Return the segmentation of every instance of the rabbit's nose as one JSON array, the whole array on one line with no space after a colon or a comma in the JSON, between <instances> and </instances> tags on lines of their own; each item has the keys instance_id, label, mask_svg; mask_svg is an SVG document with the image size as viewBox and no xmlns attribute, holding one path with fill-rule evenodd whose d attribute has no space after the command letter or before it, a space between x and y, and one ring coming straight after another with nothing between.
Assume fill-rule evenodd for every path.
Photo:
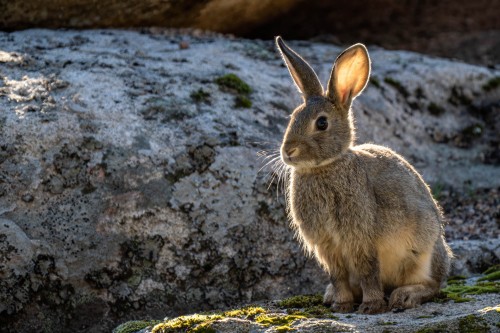
<instances>
[{"instance_id":1,"label":"rabbit's nose","mask_svg":"<svg viewBox=\"0 0 500 333\"><path fill-rule=\"evenodd\" d=\"M297 148L291 148L286 151L286 152L288 156L289 157L291 158L297 156L299 153L299 149Z\"/></svg>"}]
</instances>

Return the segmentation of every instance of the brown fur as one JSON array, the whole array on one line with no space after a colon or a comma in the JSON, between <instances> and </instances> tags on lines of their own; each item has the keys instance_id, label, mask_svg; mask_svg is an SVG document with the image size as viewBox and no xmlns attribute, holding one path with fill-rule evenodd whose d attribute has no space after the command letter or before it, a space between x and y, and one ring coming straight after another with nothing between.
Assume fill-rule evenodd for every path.
<instances>
[{"instance_id":1,"label":"brown fur","mask_svg":"<svg viewBox=\"0 0 500 333\"><path fill-rule=\"evenodd\" d=\"M290 218L307 251L314 255L330 276L331 280L324 297L325 303L330 303L335 312L352 312L355 302L362 302L358 311L364 313L379 313L389 309L412 308L430 299L439 291L447 276L451 252L444 241L441 210L432 197L428 187L415 169L399 155L385 147L368 144L355 146L351 104L366 86L370 71L370 60L366 49L361 43L350 47L339 56L334 65L326 93L309 65L277 37L276 42L299 89L305 100L293 113L282 143L281 152L282 160L291 167L288 198ZM329 124L326 130L318 130L315 120L325 116ZM390 294L388 307L383 297Z\"/></svg>"}]
</instances>

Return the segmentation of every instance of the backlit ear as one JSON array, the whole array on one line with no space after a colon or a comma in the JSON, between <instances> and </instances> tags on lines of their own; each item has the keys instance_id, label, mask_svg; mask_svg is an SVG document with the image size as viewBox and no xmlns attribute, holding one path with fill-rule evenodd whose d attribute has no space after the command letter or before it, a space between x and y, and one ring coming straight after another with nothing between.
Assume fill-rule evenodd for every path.
<instances>
[{"instance_id":1,"label":"backlit ear","mask_svg":"<svg viewBox=\"0 0 500 333\"><path fill-rule=\"evenodd\" d=\"M285 62L293 80L301 93L303 94L305 99L311 96L323 96L323 88L315 72L303 58L285 44L281 37L279 35L276 39L276 44Z\"/></svg>"},{"instance_id":2,"label":"backlit ear","mask_svg":"<svg viewBox=\"0 0 500 333\"><path fill-rule=\"evenodd\" d=\"M348 109L353 101L364 89L368 81L370 73L370 59L366 47L362 44L355 44L347 49L338 56L333 66L330 79L328 83L327 97L332 100L337 102L345 108Z\"/></svg>"}]
</instances>

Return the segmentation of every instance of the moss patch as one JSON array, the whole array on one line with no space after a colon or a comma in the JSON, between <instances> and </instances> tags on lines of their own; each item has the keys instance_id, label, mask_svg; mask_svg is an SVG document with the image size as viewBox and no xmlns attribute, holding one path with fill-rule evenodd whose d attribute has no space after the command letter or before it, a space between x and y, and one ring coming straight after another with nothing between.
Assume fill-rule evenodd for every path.
<instances>
[{"instance_id":1,"label":"moss patch","mask_svg":"<svg viewBox=\"0 0 500 333\"><path fill-rule=\"evenodd\" d=\"M215 81L219 86L222 90L227 90L236 93L235 102L234 107L239 108L250 108L252 105L252 103L248 96L252 91L249 85L242 80L234 74L227 74L220 77L215 80Z\"/></svg>"},{"instance_id":2,"label":"moss patch","mask_svg":"<svg viewBox=\"0 0 500 333\"><path fill-rule=\"evenodd\" d=\"M283 315L271 314L273 315L265 314L259 314L255 319L256 322L266 327L272 326L276 326L275 329L279 332L285 332L293 330L290 326L294 321L302 319L306 319L307 317L299 315Z\"/></svg>"},{"instance_id":3,"label":"moss patch","mask_svg":"<svg viewBox=\"0 0 500 333\"><path fill-rule=\"evenodd\" d=\"M452 300L458 303L464 302L468 302L474 299L463 296L468 295L476 295L488 293L500 293L500 283L494 282L480 282L475 285L471 286L456 284L452 284L441 290L441 300Z\"/></svg>"},{"instance_id":4,"label":"moss patch","mask_svg":"<svg viewBox=\"0 0 500 333\"><path fill-rule=\"evenodd\" d=\"M488 92L497 88L500 86L500 76L496 76L498 77L494 77L487 81L482 87L484 91Z\"/></svg>"},{"instance_id":5,"label":"moss patch","mask_svg":"<svg viewBox=\"0 0 500 333\"><path fill-rule=\"evenodd\" d=\"M500 265L496 265L491 267L484 272L485 276L481 277L475 285L465 285L465 276L453 276L448 278L448 285L446 288L442 289L440 295L433 301L441 303L450 300L452 300L458 303L463 302L468 302L474 299L465 296L468 295L476 295L488 293L500 293L500 282L497 281L500 279Z\"/></svg>"},{"instance_id":6,"label":"moss patch","mask_svg":"<svg viewBox=\"0 0 500 333\"><path fill-rule=\"evenodd\" d=\"M251 307L246 307L239 309L227 311L222 314L226 317L236 317L250 319L255 317L256 315L266 313L265 309L261 307L253 307L249 306Z\"/></svg>"},{"instance_id":7,"label":"moss patch","mask_svg":"<svg viewBox=\"0 0 500 333\"><path fill-rule=\"evenodd\" d=\"M380 84L379 80L375 77L371 77L369 81L372 85L378 88L380 88Z\"/></svg>"},{"instance_id":8,"label":"moss patch","mask_svg":"<svg viewBox=\"0 0 500 333\"><path fill-rule=\"evenodd\" d=\"M443 325L439 325L435 327L428 327L415 331L415 333L445 333L449 332L449 330L447 326Z\"/></svg>"},{"instance_id":9,"label":"moss patch","mask_svg":"<svg viewBox=\"0 0 500 333\"><path fill-rule=\"evenodd\" d=\"M485 320L482 318L478 316L474 315L469 315L459 320L459 332L478 333L485 333L489 332L489 328Z\"/></svg>"},{"instance_id":10,"label":"moss patch","mask_svg":"<svg viewBox=\"0 0 500 333\"><path fill-rule=\"evenodd\" d=\"M390 77L386 77L384 80L384 82L392 86L401 94L406 98L410 96L410 95L407 89L398 81Z\"/></svg>"},{"instance_id":11,"label":"moss patch","mask_svg":"<svg viewBox=\"0 0 500 333\"><path fill-rule=\"evenodd\" d=\"M202 103L201 102L209 104L210 102L210 93L200 88L197 91L193 91L190 95L191 99L196 102L198 103Z\"/></svg>"},{"instance_id":12,"label":"moss patch","mask_svg":"<svg viewBox=\"0 0 500 333\"><path fill-rule=\"evenodd\" d=\"M252 106L252 102L251 101L248 97L240 95L235 97L235 107L240 108L249 108Z\"/></svg>"},{"instance_id":13,"label":"moss patch","mask_svg":"<svg viewBox=\"0 0 500 333\"><path fill-rule=\"evenodd\" d=\"M199 333L204 332L210 332L210 325L216 320L223 319L223 316L219 314L206 315L200 314L192 314L194 315L184 316L178 317L156 325L153 329L151 333L164 333L187 332L195 332ZM212 332L214 331L212 328Z\"/></svg>"},{"instance_id":14,"label":"moss patch","mask_svg":"<svg viewBox=\"0 0 500 333\"><path fill-rule=\"evenodd\" d=\"M303 295L295 296L281 300L277 305L281 308L306 308L323 304L323 299L321 295L318 294L314 295Z\"/></svg>"},{"instance_id":15,"label":"moss patch","mask_svg":"<svg viewBox=\"0 0 500 333\"><path fill-rule=\"evenodd\" d=\"M426 95L423 90L422 87L417 87L415 90L415 96L419 99L427 98L426 97Z\"/></svg>"},{"instance_id":16,"label":"moss patch","mask_svg":"<svg viewBox=\"0 0 500 333\"><path fill-rule=\"evenodd\" d=\"M500 280L500 265L495 265L486 270L483 274L485 274L486 275L482 277L477 281L496 281Z\"/></svg>"},{"instance_id":17,"label":"moss patch","mask_svg":"<svg viewBox=\"0 0 500 333\"><path fill-rule=\"evenodd\" d=\"M441 198L442 193L444 189L444 185L441 183L437 183L431 186L431 191L432 195L435 200L440 200Z\"/></svg>"},{"instance_id":18,"label":"moss patch","mask_svg":"<svg viewBox=\"0 0 500 333\"><path fill-rule=\"evenodd\" d=\"M267 311L261 307L256 307L251 306L242 308L218 313L206 314L196 314L178 317L158 324L153 328L152 333L176 333L180 332L197 333L211 333L216 331L211 327L214 322L226 318L238 318L252 320L267 327L268 326L289 326L290 322L285 320L274 319L273 315L266 315ZM283 315L290 320L291 320L289 315ZM270 318L267 322L265 318ZM300 316L291 316L295 318Z\"/></svg>"},{"instance_id":19,"label":"moss patch","mask_svg":"<svg viewBox=\"0 0 500 333\"><path fill-rule=\"evenodd\" d=\"M340 318L334 315L329 307L323 305L323 300L322 296L318 294L319 295L303 295L295 296L282 300L278 303L278 307L286 309L288 313L294 315L298 315L308 317L321 318L338 319Z\"/></svg>"},{"instance_id":20,"label":"moss patch","mask_svg":"<svg viewBox=\"0 0 500 333\"><path fill-rule=\"evenodd\" d=\"M458 276L452 276L448 278L447 283L450 284L464 284L466 279L466 277L461 275L456 275Z\"/></svg>"},{"instance_id":21,"label":"moss patch","mask_svg":"<svg viewBox=\"0 0 500 333\"><path fill-rule=\"evenodd\" d=\"M467 106L471 104L472 102L470 98L464 95L463 90L457 86L453 86L450 97L448 98L448 102L456 106L463 105Z\"/></svg>"},{"instance_id":22,"label":"moss patch","mask_svg":"<svg viewBox=\"0 0 500 333\"><path fill-rule=\"evenodd\" d=\"M428 106L428 110L432 115L437 116L438 116L444 113L445 111L446 110L442 107L433 102L431 102Z\"/></svg>"},{"instance_id":23,"label":"moss patch","mask_svg":"<svg viewBox=\"0 0 500 333\"><path fill-rule=\"evenodd\" d=\"M247 94L251 93L251 89L250 86L236 75L231 73L232 74L227 74L216 79L215 81L220 87L235 91L236 92L240 94Z\"/></svg>"},{"instance_id":24,"label":"moss patch","mask_svg":"<svg viewBox=\"0 0 500 333\"><path fill-rule=\"evenodd\" d=\"M162 321L155 320L151 320L149 321L132 321L124 323L117 327L113 332L114 333L133 333L141 330L148 327L153 326L161 322Z\"/></svg>"},{"instance_id":25,"label":"moss patch","mask_svg":"<svg viewBox=\"0 0 500 333\"><path fill-rule=\"evenodd\" d=\"M483 126L480 124L474 124L467 127L462 130L462 134L466 137L471 139L481 137L484 131Z\"/></svg>"}]
</instances>

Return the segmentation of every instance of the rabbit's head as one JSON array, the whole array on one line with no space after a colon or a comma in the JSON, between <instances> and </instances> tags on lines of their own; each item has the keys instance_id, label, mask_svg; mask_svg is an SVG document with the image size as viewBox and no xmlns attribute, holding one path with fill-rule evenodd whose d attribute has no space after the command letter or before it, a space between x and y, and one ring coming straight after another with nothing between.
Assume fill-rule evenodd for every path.
<instances>
[{"instance_id":1,"label":"rabbit's head","mask_svg":"<svg viewBox=\"0 0 500 333\"><path fill-rule=\"evenodd\" d=\"M292 114L281 147L281 158L286 164L299 169L308 169L326 165L333 161L353 144L354 136L354 130L350 109L352 101L359 95L366 86L370 73L370 59L366 47L361 44L356 44L348 48L338 56L333 66L327 88L325 92L316 74L306 61L286 45L280 37L276 37L276 43L288 68L294 82L303 96L304 103L296 108Z\"/></svg>"}]
</instances>

